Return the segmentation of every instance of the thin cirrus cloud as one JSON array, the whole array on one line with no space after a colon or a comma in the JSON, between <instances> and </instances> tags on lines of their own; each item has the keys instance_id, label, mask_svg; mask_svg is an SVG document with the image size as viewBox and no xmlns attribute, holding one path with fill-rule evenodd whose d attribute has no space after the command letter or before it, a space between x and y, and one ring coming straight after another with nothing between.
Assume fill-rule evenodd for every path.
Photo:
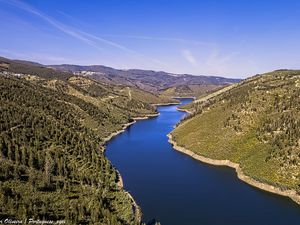
<instances>
[{"instance_id":1,"label":"thin cirrus cloud","mask_svg":"<svg viewBox=\"0 0 300 225\"><path fill-rule=\"evenodd\" d=\"M232 52L225 55L221 55L218 48L215 48L208 57L207 60L206 64L210 66L219 65L224 64L228 62L238 55L240 53L238 52Z\"/></svg>"},{"instance_id":2,"label":"thin cirrus cloud","mask_svg":"<svg viewBox=\"0 0 300 225\"><path fill-rule=\"evenodd\" d=\"M194 56L191 51L187 49L183 49L181 52L183 57L187 60L185 61L188 61L191 65L196 66L198 65L197 62L196 58Z\"/></svg>"},{"instance_id":3,"label":"thin cirrus cloud","mask_svg":"<svg viewBox=\"0 0 300 225\"><path fill-rule=\"evenodd\" d=\"M119 38L128 39L145 40L154 41L158 41L175 42L180 43L191 44L201 46L216 47L217 45L216 43L212 42L207 42L189 39L182 38L166 37L161 37L146 35L134 35L114 34L102 34L99 36L104 37ZM62 15L66 18L75 22L76 24L80 23L84 25L85 26L91 26L91 24L83 23L83 21L81 21L65 12L61 11L58 11L58 13Z\"/></svg>"},{"instance_id":4,"label":"thin cirrus cloud","mask_svg":"<svg viewBox=\"0 0 300 225\"><path fill-rule=\"evenodd\" d=\"M226 68L228 67L234 58L240 54L240 53L236 51L223 55L221 55L219 49L217 48L213 48L213 49L211 52L208 56L206 61L206 65L210 68L214 68L214 70L218 73L222 73L227 70Z\"/></svg>"},{"instance_id":5,"label":"thin cirrus cloud","mask_svg":"<svg viewBox=\"0 0 300 225\"><path fill-rule=\"evenodd\" d=\"M48 16L29 5L23 2L22 2L15 0L4 1L7 3L25 11L39 17L40 18L59 30L93 47L94 47L99 50L103 50L103 48L98 45L98 42L108 45L123 51L124 52L129 53L135 55L137 59L141 59L139 58L142 57L145 59L152 61L154 63L161 65L166 65L157 59L147 57L147 56L136 51L128 48L115 42L110 41L105 39L86 32L77 30L58 21ZM1 1L3 2L3 0L0 0Z\"/></svg>"},{"instance_id":6,"label":"thin cirrus cloud","mask_svg":"<svg viewBox=\"0 0 300 225\"><path fill-rule=\"evenodd\" d=\"M105 34L100 36L109 37L123 38L143 40L157 41L161 41L181 43L185 44L194 45L195 47L199 46L206 47L210 53L207 56L206 62L199 63L197 59L190 49L183 49L180 51L183 58L191 65L198 70L201 71L201 69L207 69L208 71L212 71L212 73L224 73L228 69L229 65L234 58L240 53L238 52L232 52L225 54L221 54L218 44L214 42L206 42L188 39L179 38L161 37L148 36L128 35Z\"/></svg>"},{"instance_id":7,"label":"thin cirrus cloud","mask_svg":"<svg viewBox=\"0 0 300 225\"><path fill-rule=\"evenodd\" d=\"M111 45L124 51L135 54L139 56L145 57L145 55L121 45L118 44L114 42L104 39L103 37L130 39L140 40L153 41L173 42L185 44L189 44L197 46L202 46L210 48L208 49L213 49L217 48L217 44L213 42L208 42L200 41L189 39L182 38L162 37L152 36L146 35L134 35L112 34L103 34L96 36L95 35L84 32L81 31L81 33L93 39L95 39L105 43L109 45ZM89 24L85 24L81 21L66 13L62 11L58 11L59 13L68 19L73 21L77 24L80 23L85 25L86 26L90 26ZM162 65L168 67L165 63L163 63L159 60L153 58L150 60L154 62L154 63Z\"/></svg>"},{"instance_id":8,"label":"thin cirrus cloud","mask_svg":"<svg viewBox=\"0 0 300 225\"><path fill-rule=\"evenodd\" d=\"M162 37L148 36L130 35L126 35L108 34L104 34L100 36L107 37L125 38L132 39L147 40L158 41L177 42L191 44L201 46L216 47L216 43L212 42L206 42L194 40L181 38Z\"/></svg>"},{"instance_id":9,"label":"thin cirrus cloud","mask_svg":"<svg viewBox=\"0 0 300 225\"><path fill-rule=\"evenodd\" d=\"M89 37L90 38L97 40L106 44L114 47L124 51L125 52L139 56L149 59L153 62L157 64L166 66L167 65L163 63L159 60L154 58L150 58L134 50L128 48L117 43L104 39L100 37L86 32L81 31L79 32Z\"/></svg>"},{"instance_id":10,"label":"thin cirrus cloud","mask_svg":"<svg viewBox=\"0 0 300 225\"><path fill-rule=\"evenodd\" d=\"M8 0L10 1L5 1L5 2L27 12L39 17L40 18L59 30L83 42L89 45L98 49L98 50L102 50L103 49L96 44L96 43L80 34L79 32L75 32L77 31L71 29L65 25L51 18L39 11L27 4L19 1L13 0ZM0 1L4 1L2 0L0 0Z\"/></svg>"},{"instance_id":11,"label":"thin cirrus cloud","mask_svg":"<svg viewBox=\"0 0 300 225\"><path fill-rule=\"evenodd\" d=\"M218 44L213 42L207 42L190 39L171 37L162 37L147 35L133 35L111 34L91 34L71 25L62 22L49 16L28 4L17 0L0 0L3 4L8 4L16 8L24 11L34 16L47 23L61 32L86 44L102 52L107 51L106 45L116 49L117 49L131 57L137 61L143 62L142 66L147 66L153 68L179 72L177 71L184 72L183 70L190 70L190 73L199 73L205 71L209 71L209 73L222 73L226 72L230 65L232 60L236 55L236 53L224 54L226 55L221 54ZM153 57L150 57L140 52L127 47L109 39L111 38L144 40L154 42L164 42L173 43L172 48L168 50L173 51L179 48L180 54L171 56L173 61L168 60L168 64L167 64ZM45 54L39 55L35 54L30 57L35 60L40 55L45 61L55 62L55 60L66 63L67 58L63 58L52 56L47 57ZM84 23L73 17L63 12L58 12L63 16L68 18L69 21L74 21L70 24L79 24L86 27ZM207 61L197 59L193 53L197 49L198 53L197 56L202 58L206 55ZM181 62L183 63L172 64L172 62L180 59L181 56L186 60ZM114 54L114 51L108 51L107 54ZM162 52L161 55L162 55L168 52ZM79 61L73 59L72 62ZM129 66L124 65L127 69ZM184 48L181 51L180 48ZM90 64L92 62L86 62Z\"/></svg>"}]
</instances>

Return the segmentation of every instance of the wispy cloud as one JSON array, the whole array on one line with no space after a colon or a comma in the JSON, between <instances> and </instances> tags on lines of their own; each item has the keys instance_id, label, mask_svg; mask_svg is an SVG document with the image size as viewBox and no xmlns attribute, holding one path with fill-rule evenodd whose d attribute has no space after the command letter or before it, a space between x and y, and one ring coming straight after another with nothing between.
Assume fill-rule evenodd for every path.
<instances>
[{"instance_id":1,"label":"wispy cloud","mask_svg":"<svg viewBox=\"0 0 300 225\"><path fill-rule=\"evenodd\" d=\"M208 58L207 61L207 65L212 66L218 64L224 64L229 61L233 58L239 54L239 52L231 52L225 55L221 55L219 49L215 48L211 53Z\"/></svg>"},{"instance_id":2,"label":"wispy cloud","mask_svg":"<svg viewBox=\"0 0 300 225\"><path fill-rule=\"evenodd\" d=\"M183 49L181 52L183 56L188 62L194 66L197 66L197 62L194 56L191 51L187 49Z\"/></svg>"},{"instance_id":3,"label":"wispy cloud","mask_svg":"<svg viewBox=\"0 0 300 225\"><path fill-rule=\"evenodd\" d=\"M240 53L235 51L224 55L219 52L221 51L217 48L213 48L213 49L207 58L206 63L207 66L214 69L215 70L219 73L224 73L227 69L228 66L232 60L233 59Z\"/></svg>"},{"instance_id":4,"label":"wispy cloud","mask_svg":"<svg viewBox=\"0 0 300 225\"><path fill-rule=\"evenodd\" d=\"M156 41L160 41L175 42L182 43L205 46L209 46L213 47L216 46L216 43L212 42L208 42L195 40L183 38L171 37L160 37L148 35L133 35L115 34L102 34L97 36L104 37L120 38L129 39L145 40ZM84 23L81 21L65 12L61 11L57 11L58 13L62 15L69 20L70 20L77 24L78 23L84 24L84 26L91 26L90 24Z\"/></svg>"},{"instance_id":5,"label":"wispy cloud","mask_svg":"<svg viewBox=\"0 0 300 225\"><path fill-rule=\"evenodd\" d=\"M134 50L128 48L124 46L114 42L104 39L103 38L86 32L81 31L79 32L85 35L90 38L94 39L111 46L119 49L125 52L136 55L137 56L146 58L157 64L164 65L165 67L165 64L161 62L161 61L157 59L151 58L141 53Z\"/></svg>"},{"instance_id":6,"label":"wispy cloud","mask_svg":"<svg viewBox=\"0 0 300 225\"><path fill-rule=\"evenodd\" d=\"M100 36L107 37L126 38L131 39L148 40L159 41L178 42L192 44L194 45L209 46L213 47L216 46L216 43L212 42L207 42L194 40L181 38L163 37L148 36L132 35L126 35L108 34L103 34Z\"/></svg>"},{"instance_id":7,"label":"wispy cloud","mask_svg":"<svg viewBox=\"0 0 300 225\"><path fill-rule=\"evenodd\" d=\"M152 61L154 63L161 65L165 65L159 60L152 58L149 57L141 53L131 49L127 48L127 47L111 41L80 30L74 28L60 22L50 17L31 6L23 2L16 0L9 0L4 2L7 3L25 11L34 15L40 18L59 30L66 34L75 38L99 50L103 50L103 47L99 46L98 43L100 42L103 44L111 46L120 50L124 52L132 54L137 57L136 58L140 60L142 56L142 58ZM0 0L1 1L3 2L3 0Z\"/></svg>"},{"instance_id":8,"label":"wispy cloud","mask_svg":"<svg viewBox=\"0 0 300 225\"><path fill-rule=\"evenodd\" d=\"M25 11L34 15L40 18L48 23L54 27L67 34L77 39L82 41L87 44L96 48L100 50L102 49L96 43L80 34L80 33L73 30L69 27L44 14L36 9L27 4L26 3L15 0L7 0L9 1L5 1L5 2L14 6ZM0 0L0 1L4 1L2 0Z\"/></svg>"}]
</instances>

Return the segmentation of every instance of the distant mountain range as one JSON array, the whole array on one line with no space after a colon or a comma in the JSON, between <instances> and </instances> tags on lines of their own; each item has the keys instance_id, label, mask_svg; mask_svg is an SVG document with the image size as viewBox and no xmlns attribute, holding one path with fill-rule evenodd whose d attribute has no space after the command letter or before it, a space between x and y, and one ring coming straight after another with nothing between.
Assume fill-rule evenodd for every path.
<instances>
[{"instance_id":1,"label":"distant mountain range","mask_svg":"<svg viewBox=\"0 0 300 225\"><path fill-rule=\"evenodd\" d=\"M182 91L183 89L187 90L189 95L198 95L199 89L211 90L230 84L235 83L240 81L242 79L235 79L213 76L208 76L200 75L198 76L186 74L176 74L160 71L144 70L136 69L122 70L104 66L100 65L83 66L63 64L64 65L52 65L48 67L61 71L74 73L80 75L89 76L94 79L116 84L120 84L130 86L135 86L141 89L148 91L154 92L158 92L162 93L166 91L170 94L177 95L176 89L171 92L166 90L171 88L178 87ZM180 93L181 95L184 93Z\"/></svg>"},{"instance_id":2,"label":"distant mountain range","mask_svg":"<svg viewBox=\"0 0 300 225\"><path fill-rule=\"evenodd\" d=\"M58 78L67 80L70 77L74 75L83 76L95 80L110 84L134 87L157 94L173 97L200 96L211 92L233 83L238 83L241 79L226 78L218 76L210 76L198 75L200 76L185 74L176 74L158 71L134 69L124 70L116 69L100 65L85 66L64 64L60 65L44 65L34 62L19 60L11 60L6 58L0 57L0 68L16 73L38 74L38 76L48 78Z\"/></svg>"}]
</instances>

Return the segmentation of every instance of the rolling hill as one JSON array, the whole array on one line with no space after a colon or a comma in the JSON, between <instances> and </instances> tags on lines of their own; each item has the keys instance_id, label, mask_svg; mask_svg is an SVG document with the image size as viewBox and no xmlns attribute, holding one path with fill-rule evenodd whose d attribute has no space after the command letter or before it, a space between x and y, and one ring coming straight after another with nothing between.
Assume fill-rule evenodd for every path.
<instances>
[{"instance_id":1,"label":"rolling hill","mask_svg":"<svg viewBox=\"0 0 300 225\"><path fill-rule=\"evenodd\" d=\"M136 69L122 70L112 68L99 65L86 66L72 65L63 64L65 65L51 65L49 67L59 70L57 71L71 72L78 75L87 76L93 79L115 84L122 84L128 86L133 86L149 92L163 94L174 97L194 96L198 96L227 85L240 81L240 79L233 79L221 77L209 76L197 76L185 74L175 74L163 72L159 72L148 70L140 70Z\"/></svg>"},{"instance_id":2,"label":"rolling hill","mask_svg":"<svg viewBox=\"0 0 300 225\"><path fill-rule=\"evenodd\" d=\"M221 165L228 165L236 168L240 176L249 183L261 188L288 196L300 203L300 103L300 71L294 70L279 70L255 76L206 96L196 100L192 103L182 107L179 109L189 111L191 114L183 120L171 134L171 141L180 148L199 159L211 163Z\"/></svg>"},{"instance_id":3,"label":"rolling hill","mask_svg":"<svg viewBox=\"0 0 300 225\"><path fill-rule=\"evenodd\" d=\"M0 219L6 218L64 220L69 224L140 224L141 215L138 207L130 195L123 188L120 184L120 175L103 154L105 143L111 135L123 129L125 125L131 123L138 117L153 116L157 114L156 109L152 104L166 103L171 99L146 92L134 87L109 84L93 80L88 77L78 76L68 73L53 70L37 64L20 61L1 59L0 86L0 159L1 163L0 172Z\"/></svg>"},{"instance_id":4,"label":"rolling hill","mask_svg":"<svg viewBox=\"0 0 300 225\"><path fill-rule=\"evenodd\" d=\"M160 71L142 70L135 69L123 70L113 68L100 65L85 66L64 64L60 65L44 65L34 62L19 60L12 60L0 57L0 70L6 70L15 73L20 73L35 74L44 78L55 78L67 80L70 77L74 75L86 77L103 83L121 86L126 86L152 93L152 94L164 96L170 101L170 97L198 97L210 93L223 87L240 81L240 79L235 79L213 76L204 76L202 75L198 76L186 74L174 74ZM6 65L10 65L7 70Z\"/></svg>"}]
</instances>

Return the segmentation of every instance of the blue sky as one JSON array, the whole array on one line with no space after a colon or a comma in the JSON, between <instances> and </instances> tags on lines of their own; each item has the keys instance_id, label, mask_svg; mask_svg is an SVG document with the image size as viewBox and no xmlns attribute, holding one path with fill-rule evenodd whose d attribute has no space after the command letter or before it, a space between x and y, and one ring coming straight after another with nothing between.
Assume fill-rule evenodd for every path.
<instances>
[{"instance_id":1,"label":"blue sky","mask_svg":"<svg viewBox=\"0 0 300 225\"><path fill-rule=\"evenodd\" d=\"M300 1L294 0L216 0L199 1L185 0L180 1L172 0L101 0L97 1L61 0L30 0L26 1L8 0L0 0L0 55L10 58L31 60L47 64L60 64L65 63L86 65L91 64L100 64L124 69L133 68L160 70L177 73L184 73L214 75L220 75L228 77L244 77L276 69L283 68L300 69Z\"/></svg>"}]
</instances>

